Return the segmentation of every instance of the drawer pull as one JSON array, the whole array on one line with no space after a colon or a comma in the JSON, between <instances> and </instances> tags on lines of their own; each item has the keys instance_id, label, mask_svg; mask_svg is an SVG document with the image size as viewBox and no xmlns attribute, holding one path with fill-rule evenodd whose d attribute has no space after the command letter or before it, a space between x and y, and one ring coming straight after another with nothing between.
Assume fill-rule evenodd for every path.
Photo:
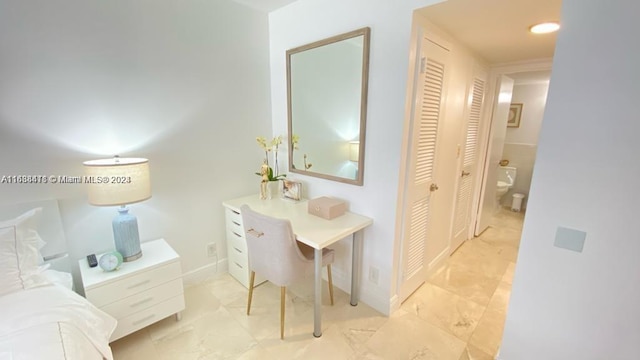
<instances>
[{"instance_id":1,"label":"drawer pull","mask_svg":"<svg viewBox=\"0 0 640 360\"><path fill-rule=\"evenodd\" d=\"M248 230L247 229L247 234L251 234L252 235L259 238L260 237L264 235L264 233L263 232L259 232L252 228Z\"/></svg>"},{"instance_id":2,"label":"drawer pull","mask_svg":"<svg viewBox=\"0 0 640 360\"><path fill-rule=\"evenodd\" d=\"M240 214L240 212L233 210L231 210L232 212L238 215Z\"/></svg>"},{"instance_id":3,"label":"drawer pull","mask_svg":"<svg viewBox=\"0 0 640 360\"><path fill-rule=\"evenodd\" d=\"M238 222L232 221L233 223L234 224L238 226L240 226L240 224Z\"/></svg>"},{"instance_id":4,"label":"drawer pull","mask_svg":"<svg viewBox=\"0 0 640 360\"><path fill-rule=\"evenodd\" d=\"M126 289L131 289L147 284L151 282L151 280L149 279L146 280L130 286Z\"/></svg>"},{"instance_id":5,"label":"drawer pull","mask_svg":"<svg viewBox=\"0 0 640 360\"><path fill-rule=\"evenodd\" d=\"M152 314L150 315L131 323L133 326L137 326L139 324L147 321L154 318L156 315L154 314Z\"/></svg>"},{"instance_id":6,"label":"drawer pull","mask_svg":"<svg viewBox=\"0 0 640 360\"><path fill-rule=\"evenodd\" d=\"M130 307L134 308L149 302L153 300L153 297L150 297L143 300L137 302L130 305Z\"/></svg>"},{"instance_id":7,"label":"drawer pull","mask_svg":"<svg viewBox=\"0 0 640 360\"><path fill-rule=\"evenodd\" d=\"M236 262L234 262L236 265L237 266L242 269L243 269L243 266L239 264Z\"/></svg>"},{"instance_id":8,"label":"drawer pull","mask_svg":"<svg viewBox=\"0 0 640 360\"><path fill-rule=\"evenodd\" d=\"M241 235L235 232L232 233L238 237L243 237Z\"/></svg>"},{"instance_id":9,"label":"drawer pull","mask_svg":"<svg viewBox=\"0 0 640 360\"><path fill-rule=\"evenodd\" d=\"M243 253L241 250L235 247L233 248L239 253Z\"/></svg>"}]
</instances>

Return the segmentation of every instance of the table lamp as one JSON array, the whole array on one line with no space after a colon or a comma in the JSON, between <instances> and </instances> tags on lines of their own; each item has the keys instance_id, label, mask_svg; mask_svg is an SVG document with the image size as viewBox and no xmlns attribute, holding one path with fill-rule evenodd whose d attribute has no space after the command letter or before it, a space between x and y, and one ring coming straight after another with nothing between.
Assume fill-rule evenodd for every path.
<instances>
[{"instance_id":1,"label":"table lamp","mask_svg":"<svg viewBox=\"0 0 640 360\"><path fill-rule=\"evenodd\" d=\"M143 158L120 158L116 156L113 158L87 161L83 163L85 170L85 182L88 186L88 198L90 204L100 206L114 206L119 205L118 214L112 221L113 232L116 249L123 257L124 262L136 260L142 256L138 231L137 218L130 213L126 205L143 201L151 197L150 181L148 160Z\"/></svg>"}]
</instances>

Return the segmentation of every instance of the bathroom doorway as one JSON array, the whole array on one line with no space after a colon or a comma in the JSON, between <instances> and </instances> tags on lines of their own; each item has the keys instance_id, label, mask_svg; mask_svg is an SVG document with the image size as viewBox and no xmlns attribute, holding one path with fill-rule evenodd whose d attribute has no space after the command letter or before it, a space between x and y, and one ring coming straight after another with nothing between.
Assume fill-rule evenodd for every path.
<instances>
[{"instance_id":1,"label":"bathroom doorway","mask_svg":"<svg viewBox=\"0 0 640 360\"><path fill-rule=\"evenodd\" d=\"M517 174L513 185L499 201L499 206L510 208L512 204L513 194L519 193L525 195L521 207L521 211L525 211L530 191L531 181L537 149L538 140L546 103L551 72L547 71L526 72L511 74L514 84L512 103L521 104L519 118L516 125L508 125L503 148L502 159L507 166L515 168Z\"/></svg>"},{"instance_id":2,"label":"bathroom doorway","mask_svg":"<svg viewBox=\"0 0 640 360\"><path fill-rule=\"evenodd\" d=\"M476 236L480 235L490 224L500 220L493 218L499 215L501 211L515 209L524 213L529 199L531 182L537 149L538 138L545 109L551 71L551 62L523 65L521 69L514 68L494 69L499 73L513 80L510 103L517 108L517 117L511 121L501 121L499 131L491 131L490 138L488 142L489 146L493 148L492 153L500 154L498 158L487 156L483 184L484 191L482 195L483 207L478 209L479 215L476 224ZM514 194L521 194L516 196L519 200L514 200Z\"/></svg>"}]
</instances>

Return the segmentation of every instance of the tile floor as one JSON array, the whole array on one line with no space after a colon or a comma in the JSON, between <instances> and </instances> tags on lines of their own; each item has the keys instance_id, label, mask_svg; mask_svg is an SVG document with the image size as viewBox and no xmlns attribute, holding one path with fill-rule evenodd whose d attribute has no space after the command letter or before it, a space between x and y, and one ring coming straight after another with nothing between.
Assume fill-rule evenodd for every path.
<instances>
[{"instance_id":1,"label":"tile floor","mask_svg":"<svg viewBox=\"0 0 640 360\"><path fill-rule=\"evenodd\" d=\"M185 289L187 307L180 322L171 317L110 344L116 360L137 359L261 359L393 359L478 360L493 359L499 349L522 227L523 214L503 210L496 217L491 227L479 237L466 242L451 256L444 267L435 274L423 285L390 317L386 317L361 302L356 308L349 305L347 294L336 289L336 304L329 307L326 291L323 312L323 336L317 339L312 336L313 324L312 283L289 289L287 293L285 339L279 339L279 288L268 283L255 288L251 316L245 316L247 290L226 273L204 283Z\"/></svg>"}]
</instances>

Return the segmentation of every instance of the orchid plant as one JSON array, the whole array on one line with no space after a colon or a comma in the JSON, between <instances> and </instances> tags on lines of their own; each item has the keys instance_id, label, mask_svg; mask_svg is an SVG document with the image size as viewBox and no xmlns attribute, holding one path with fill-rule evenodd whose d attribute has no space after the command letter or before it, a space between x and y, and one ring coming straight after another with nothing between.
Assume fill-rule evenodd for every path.
<instances>
[{"instance_id":1,"label":"orchid plant","mask_svg":"<svg viewBox=\"0 0 640 360\"><path fill-rule=\"evenodd\" d=\"M264 163L267 168L266 178L267 176L268 181L277 181L282 179L287 176L285 174L279 175L278 162L278 153L279 147L282 143L282 135L274 137L269 143L265 137L256 137L256 141L265 153L265 158ZM273 152L273 169L269 163L269 153ZM255 175L263 176L262 172L256 172Z\"/></svg>"}]
</instances>

